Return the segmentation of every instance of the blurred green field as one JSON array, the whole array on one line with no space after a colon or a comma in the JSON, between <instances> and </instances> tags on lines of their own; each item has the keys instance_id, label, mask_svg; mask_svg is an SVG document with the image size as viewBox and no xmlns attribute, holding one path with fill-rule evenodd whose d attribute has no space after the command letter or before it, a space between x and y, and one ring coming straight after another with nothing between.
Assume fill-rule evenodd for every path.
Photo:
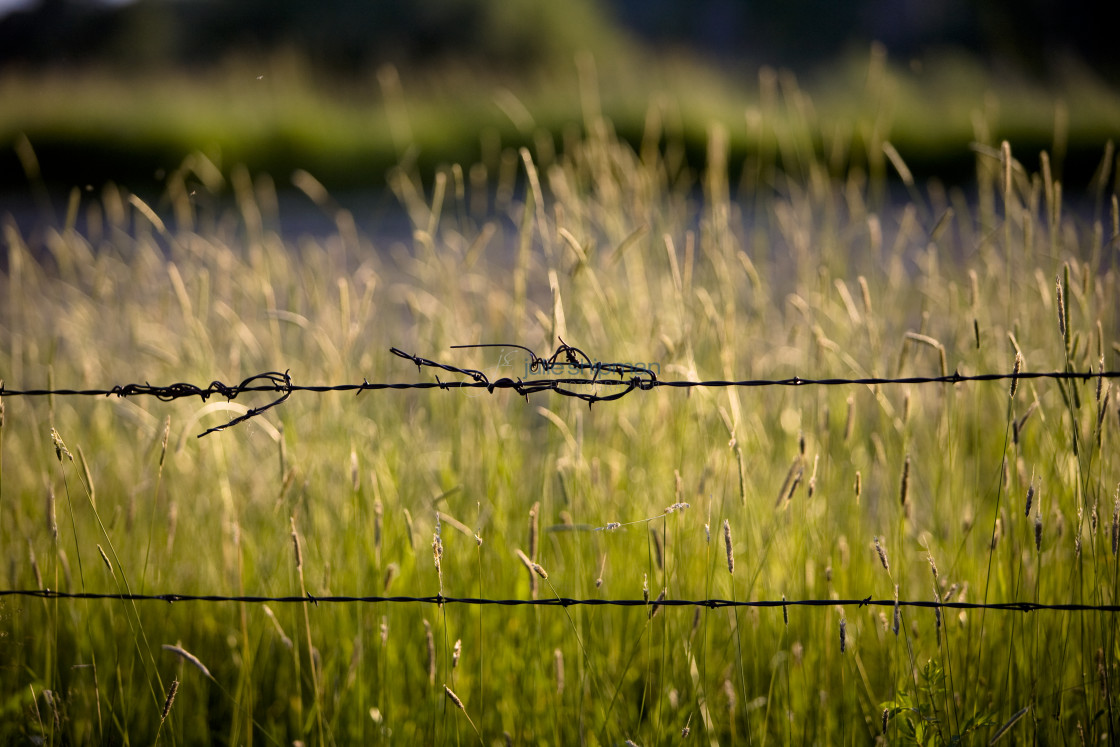
<instances>
[{"instance_id":1,"label":"blurred green field","mask_svg":"<svg viewBox=\"0 0 1120 747\"><path fill-rule=\"evenodd\" d=\"M804 167L797 153L779 150L778 130L786 130L837 178L856 168L883 171L885 161L875 144L889 139L919 178L936 177L948 183L967 183L972 171L971 143L1010 140L1032 168L1038 169L1038 152L1048 150L1056 177L1086 184L1098 163L1103 143L1119 134L1120 95L1088 69L1071 67L1047 86L1009 72L997 73L963 54L932 55L920 68L887 57L882 47L850 55L800 81L782 69L723 71L691 57L634 49L600 58L582 53L553 66L530 68L517 74L453 65L398 71L394 67L343 77L324 74L293 53L235 60L200 72L167 68L126 72L96 68L28 70L16 67L0 72L0 188L27 188L27 164L17 159L16 145L27 140L39 158L35 176L61 188L117 182L152 191L192 153L202 152L224 169L243 164L253 173L269 173L284 186L294 169L308 170L332 190L382 188L384 171L405 161L427 175L452 163L494 162L504 148L535 147L550 139L554 149L586 130L586 93L593 90L597 107L619 137L637 149L646 135L651 107L659 107L666 132L694 171L704 167L708 126L717 121L726 128L733 187L743 161L760 156L795 174Z\"/></svg>"},{"instance_id":2,"label":"blurred green field","mask_svg":"<svg viewBox=\"0 0 1120 747\"><path fill-rule=\"evenodd\" d=\"M337 229L320 238L280 234L276 182L234 162L249 152L254 104L213 112L248 124L213 128L223 160L194 154L166 174L161 215L120 187L73 192L68 219L31 236L5 220L0 375L10 389L233 381L267 370L288 370L297 384L435 380L389 352L389 346L499 375L520 375L521 354L450 345L510 341L549 353L561 337L600 360L657 362L662 379L927 375L1022 371L1114 371L1120 361L1117 248L1120 218L1108 147L1094 182L1071 187L1018 161L1018 145L1001 150L1002 114L977 102L970 190L915 184L903 205L882 198L894 173L908 171L894 121L920 115L908 106L858 108L850 127L778 75L739 129L714 124L685 97L642 104L638 145L621 140L610 95L584 92L581 128L517 151L502 140L493 161L444 167L426 179L410 148L427 149L426 110L406 101L408 129L390 147L405 160L387 176L413 227L406 241L362 234L308 173L295 181L332 216ZM231 430L194 436L262 402L6 396L0 436L0 533L6 589L203 594L464 596L611 599L863 599L1118 604L1118 411L1113 378L1079 382L988 383L638 392L591 408L573 399L455 390L303 394ZM1120 724L1113 697L1120 661L1115 613L975 611L848 606L731 609L374 604L132 603L0 597L0 741L47 743L338 743L513 744L826 743L1108 742ZM348 118L301 105L311 142L356 143L369 128L361 109ZM704 167L689 169L683 111L704 130ZM868 101L906 101L906 88L883 79L863 91ZM740 168L729 153L752 132L759 139ZM195 101L188 84L168 87L168 107ZM529 99L530 137L550 109ZM1073 193L1095 207L1086 214L1062 209ZM521 550L549 574L539 579L518 558Z\"/></svg>"}]
</instances>

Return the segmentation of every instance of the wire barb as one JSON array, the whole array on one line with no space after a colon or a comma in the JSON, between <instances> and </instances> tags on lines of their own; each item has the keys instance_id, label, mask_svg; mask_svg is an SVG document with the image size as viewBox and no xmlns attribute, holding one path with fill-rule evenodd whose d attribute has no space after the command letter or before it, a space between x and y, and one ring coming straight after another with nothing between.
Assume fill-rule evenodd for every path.
<instances>
[{"instance_id":1,"label":"wire barb","mask_svg":"<svg viewBox=\"0 0 1120 747\"><path fill-rule=\"evenodd\" d=\"M646 599L573 598L557 597L534 599L504 599L473 597L450 597L439 594L428 596L362 596L336 595L315 597L298 595L282 596L193 594L164 593L160 594L73 592L44 589L0 590L0 597L21 597L66 600L92 600L138 602L148 601L173 602L276 604L350 604L354 603L377 604L381 603L486 606L537 606L544 607L601 606L644 607L652 604ZM1120 604L1048 603L1026 602L946 602L919 600L874 599L868 597L847 599L788 599L743 601L714 598L692 600L664 598L654 602L658 607L769 608L783 609L789 606L818 607L903 607L972 610L982 609L1022 613L1042 611L1089 612L1120 613Z\"/></svg>"},{"instance_id":2,"label":"wire barb","mask_svg":"<svg viewBox=\"0 0 1120 747\"><path fill-rule=\"evenodd\" d=\"M230 401L245 393L256 392L280 393L276 399L201 433L198 437L225 430L246 421L282 404L295 392L324 392L424 389L454 390L468 388L484 388L489 393L510 389L527 400L530 395L549 392L593 404L617 400L634 391L651 391L659 387L682 388L731 388L831 386L855 386L949 384L1047 379L1062 381L1088 381L1120 378L1120 371L1065 371L962 374L958 371L940 376L837 378L806 378L799 376L771 379L725 380L661 380L651 366L620 362L611 363L594 360L584 351L560 339L560 344L549 357L539 356L530 348L514 343L480 343L468 345L453 345L451 349L494 348L521 350L527 352L526 371L532 378L504 377L492 381L482 370L448 364L390 347L389 352L416 365L419 373L428 368L464 377L463 381L446 381L435 375L435 381L399 382L371 382L365 377L358 384L294 385L289 372L268 371L250 376L234 386L216 380L203 387L185 381L163 386L133 383L114 386L108 389L9 389L0 381L0 397L43 396L153 397L164 402L196 396L203 400L218 394ZM581 387L593 387L593 391L580 391Z\"/></svg>"}]
</instances>

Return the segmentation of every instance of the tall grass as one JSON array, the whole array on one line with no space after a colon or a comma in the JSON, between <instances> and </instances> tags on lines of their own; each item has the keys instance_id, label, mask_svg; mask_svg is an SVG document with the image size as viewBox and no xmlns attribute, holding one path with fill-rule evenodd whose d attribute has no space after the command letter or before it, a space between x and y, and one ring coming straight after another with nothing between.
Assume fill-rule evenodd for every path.
<instances>
[{"instance_id":1,"label":"tall grass","mask_svg":"<svg viewBox=\"0 0 1120 747\"><path fill-rule=\"evenodd\" d=\"M6 588L193 593L470 595L648 599L646 607L425 607L415 604L313 605L3 601L3 740L75 741L397 742L430 743L670 743L682 737L750 743L1066 739L1102 740L1116 731L1117 628L1113 614L795 606L801 598L1118 603L1115 503L1120 475L1112 381L1015 384L658 390L594 406L554 396L434 390L300 396L227 432L193 437L256 402L5 397L0 526ZM902 205L887 200L886 164L906 166L885 130L868 120L866 169L823 162L811 144L828 127L787 78L746 124L770 133L776 146L741 165L727 162L727 132L713 127L702 173L690 173L674 145L670 109L651 105L641 147L625 146L593 108L561 148L508 150L490 164L442 169L430 183L403 166L390 179L413 224L411 241L363 235L308 174L296 180L338 227L323 237L280 235L273 181L238 170L220 175L200 155L169 177L166 201L149 205L113 186L72 202L85 219L27 235L5 222L0 373L9 387L234 381L264 370L289 370L296 384L415 380L418 371L387 352L390 345L509 378L525 375L522 351L450 345L503 341L551 351L560 336L601 360L657 363L663 378L833 377L1117 368L1116 195L1100 180L1112 208L1087 219L1061 205L1065 186L1023 168L999 142L977 145L977 199L964 190L914 187ZM711 598L788 601L788 606L736 611L658 606L660 600ZM1021 510L1028 487L1038 485L1032 516ZM110 548L108 574L94 560L96 546ZM85 456L72 464L55 445Z\"/></svg>"}]
</instances>

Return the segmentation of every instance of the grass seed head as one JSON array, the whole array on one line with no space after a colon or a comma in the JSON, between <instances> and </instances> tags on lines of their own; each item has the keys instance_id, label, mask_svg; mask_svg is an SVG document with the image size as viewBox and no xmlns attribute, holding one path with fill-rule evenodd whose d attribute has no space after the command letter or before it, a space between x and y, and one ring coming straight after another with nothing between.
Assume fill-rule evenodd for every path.
<instances>
[{"instance_id":1,"label":"grass seed head","mask_svg":"<svg viewBox=\"0 0 1120 747\"><path fill-rule=\"evenodd\" d=\"M889 562L886 550L882 545L879 538L877 536L874 541L875 548L883 568L889 575L890 571Z\"/></svg>"},{"instance_id":2,"label":"grass seed head","mask_svg":"<svg viewBox=\"0 0 1120 747\"><path fill-rule=\"evenodd\" d=\"M179 685L179 680L173 680L170 686L161 715L161 724L165 721L171 710Z\"/></svg>"},{"instance_id":3,"label":"grass seed head","mask_svg":"<svg viewBox=\"0 0 1120 747\"><path fill-rule=\"evenodd\" d=\"M729 522L726 518L723 523L723 531L725 546L727 565L730 574L734 574L735 564L731 531Z\"/></svg>"},{"instance_id":4,"label":"grass seed head","mask_svg":"<svg viewBox=\"0 0 1120 747\"><path fill-rule=\"evenodd\" d=\"M537 557L539 526L539 521L540 501L533 504L529 512L529 527L528 550L528 555L530 559L535 561Z\"/></svg>"},{"instance_id":5,"label":"grass seed head","mask_svg":"<svg viewBox=\"0 0 1120 747\"><path fill-rule=\"evenodd\" d=\"M894 590L894 598L893 615L892 630L895 636L897 637L899 633L901 621L901 613L899 601L899 585L895 583Z\"/></svg>"},{"instance_id":6,"label":"grass seed head","mask_svg":"<svg viewBox=\"0 0 1120 747\"><path fill-rule=\"evenodd\" d=\"M383 589L387 592L392 584L399 574L399 565L395 562L390 562L386 567L383 579Z\"/></svg>"},{"instance_id":7,"label":"grass seed head","mask_svg":"<svg viewBox=\"0 0 1120 747\"><path fill-rule=\"evenodd\" d=\"M1065 304L1063 287L1060 275L1055 281L1056 291L1056 301L1058 317L1059 332L1065 339L1067 332L1067 324Z\"/></svg>"},{"instance_id":8,"label":"grass seed head","mask_svg":"<svg viewBox=\"0 0 1120 747\"><path fill-rule=\"evenodd\" d=\"M907 453L904 463L900 483L900 504L905 507L908 501L909 481L910 473L911 457Z\"/></svg>"},{"instance_id":9,"label":"grass seed head","mask_svg":"<svg viewBox=\"0 0 1120 747\"><path fill-rule=\"evenodd\" d=\"M60 463L61 463L64 456L72 462L74 458L72 454L67 448L57 431L52 427L50 432L56 453L56 457Z\"/></svg>"},{"instance_id":10,"label":"grass seed head","mask_svg":"<svg viewBox=\"0 0 1120 747\"><path fill-rule=\"evenodd\" d=\"M1115 556L1120 548L1120 486L1118 486L1117 495L1114 506L1114 511L1112 519L1112 525L1111 546L1112 552Z\"/></svg>"},{"instance_id":11,"label":"grass seed head","mask_svg":"<svg viewBox=\"0 0 1120 747\"><path fill-rule=\"evenodd\" d=\"M291 529L290 535L292 540L294 550L295 560L297 570L302 569L303 565L303 561L300 538L295 526L294 517L291 517L290 521Z\"/></svg>"},{"instance_id":12,"label":"grass seed head","mask_svg":"<svg viewBox=\"0 0 1120 747\"><path fill-rule=\"evenodd\" d=\"M170 414L165 419L165 427L161 442L161 449L159 462L159 466L162 470L165 460L170 431ZM0 426L2 426L2 405L0 405Z\"/></svg>"},{"instance_id":13,"label":"grass seed head","mask_svg":"<svg viewBox=\"0 0 1120 747\"><path fill-rule=\"evenodd\" d=\"M1012 379L1010 387L1010 397L1014 399L1018 387L1019 375L1021 372L1024 361L1021 353L1017 352L1015 357L1013 369Z\"/></svg>"},{"instance_id":14,"label":"grass seed head","mask_svg":"<svg viewBox=\"0 0 1120 747\"><path fill-rule=\"evenodd\" d=\"M847 642L846 637L847 639L846 631L847 623L845 618L841 618L839 625L839 632L840 652L845 654Z\"/></svg>"},{"instance_id":15,"label":"grass seed head","mask_svg":"<svg viewBox=\"0 0 1120 747\"><path fill-rule=\"evenodd\" d=\"M111 563L105 552L100 544L96 545L101 558L109 571L112 576L113 574L113 568Z\"/></svg>"},{"instance_id":16,"label":"grass seed head","mask_svg":"<svg viewBox=\"0 0 1120 747\"><path fill-rule=\"evenodd\" d=\"M450 701L459 709L465 711L464 705L461 699L445 684L444 686L445 694Z\"/></svg>"}]
</instances>

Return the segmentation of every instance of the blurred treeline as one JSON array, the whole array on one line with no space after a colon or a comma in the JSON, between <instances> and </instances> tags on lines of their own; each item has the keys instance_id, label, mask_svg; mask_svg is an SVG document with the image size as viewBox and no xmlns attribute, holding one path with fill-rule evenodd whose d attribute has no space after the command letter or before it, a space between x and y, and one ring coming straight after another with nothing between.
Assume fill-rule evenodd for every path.
<instances>
[{"instance_id":1,"label":"blurred treeline","mask_svg":"<svg viewBox=\"0 0 1120 747\"><path fill-rule=\"evenodd\" d=\"M974 143L994 149L1005 138L1036 168L1039 151L1050 151L1054 173L1086 182L1098 167L1104 142L1120 138L1120 56L1113 53L1112 29L1087 0L693 0L156 0L42 0L0 16L0 190L23 189L27 175L66 185L161 180L197 151L225 167L235 163L282 176L304 168L332 187L367 186L404 159L426 174L443 164L482 161L497 170L501 152L524 145L547 153L585 119L589 80L600 111L623 139L638 146L649 133L651 106L665 138L683 146L682 165L703 165L713 122L725 127L732 164L772 151L784 166L797 167L776 145L785 136L815 150L837 175L852 167L885 173L881 144L888 140L916 175L962 181L974 174Z\"/></svg>"},{"instance_id":2,"label":"blurred treeline","mask_svg":"<svg viewBox=\"0 0 1120 747\"><path fill-rule=\"evenodd\" d=\"M931 49L964 49L995 66L1005 66L1032 76L1046 76L1054 67L1074 59L1105 74L1120 71L1114 33L1095 2L1047 0L727 0L563 0L412 0L403 3L384 0L141 0L109 5L94 0L43 0L0 19L0 64L98 64L127 68L161 66L199 68L237 57L293 51L320 69L336 74L361 73L387 62L412 68L432 68L452 63L508 72L570 64L572 51L584 48L602 59L623 53L634 44L657 49L668 47L729 67L765 64L803 71L824 65L846 53L880 40L895 59L917 58Z\"/></svg>"}]
</instances>

